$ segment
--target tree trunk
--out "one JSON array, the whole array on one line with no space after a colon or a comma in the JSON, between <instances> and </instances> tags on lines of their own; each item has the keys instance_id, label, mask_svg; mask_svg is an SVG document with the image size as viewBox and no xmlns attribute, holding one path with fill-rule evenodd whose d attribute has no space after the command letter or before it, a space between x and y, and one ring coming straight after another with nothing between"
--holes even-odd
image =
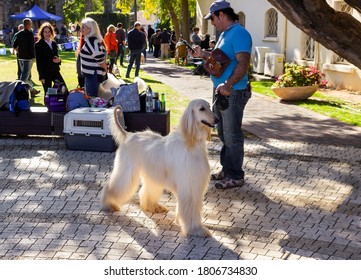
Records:
<instances>
[{"instance_id":1,"label":"tree trunk","mask_svg":"<svg viewBox=\"0 0 361 280\"><path fill-rule=\"evenodd\" d=\"M182 14L182 35L183 39L189 42L190 42L190 22L189 9L189 5L188 0L182 0L182 6L181 4Z\"/></svg>"},{"instance_id":2,"label":"tree trunk","mask_svg":"<svg viewBox=\"0 0 361 280\"><path fill-rule=\"evenodd\" d=\"M39 0L38 2L38 6L45 11L47 11L48 0Z\"/></svg>"},{"instance_id":3,"label":"tree trunk","mask_svg":"<svg viewBox=\"0 0 361 280\"><path fill-rule=\"evenodd\" d=\"M91 0L86 0L85 5L85 13L90 12L94 11L93 10L93 1Z\"/></svg>"},{"instance_id":4,"label":"tree trunk","mask_svg":"<svg viewBox=\"0 0 361 280\"><path fill-rule=\"evenodd\" d=\"M107 13L113 12L112 11L112 0L104 0L104 12Z\"/></svg>"},{"instance_id":5,"label":"tree trunk","mask_svg":"<svg viewBox=\"0 0 361 280\"><path fill-rule=\"evenodd\" d=\"M174 26L174 30L176 35L177 41L180 37L180 24L176 13L173 6L170 2L171 1L165 1L165 5L168 10L170 14L171 19Z\"/></svg>"},{"instance_id":6,"label":"tree trunk","mask_svg":"<svg viewBox=\"0 0 361 280\"><path fill-rule=\"evenodd\" d=\"M268 0L271 4L281 12L284 16L305 33L312 38L359 68L361 68L361 54L360 50L361 42L361 23L352 16L346 13L336 11L328 5L325 0ZM360 0L344 0L348 4L360 12L361 6Z\"/></svg>"}]
</instances>

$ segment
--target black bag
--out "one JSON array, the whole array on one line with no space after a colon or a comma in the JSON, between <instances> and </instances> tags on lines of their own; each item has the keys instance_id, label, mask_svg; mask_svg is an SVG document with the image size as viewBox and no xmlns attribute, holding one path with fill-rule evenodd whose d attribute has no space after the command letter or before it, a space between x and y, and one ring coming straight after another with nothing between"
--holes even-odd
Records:
<instances>
[{"instance_id":1,"label":"black bag","mask_svg":"<svg viewBox=\"0 0 361 280\"><path fill-rule=\"evenodd\" d=\"M220 92L217 92L215 95L215 99L214 103L218 108L219 110L223 111L227 109L228 109L229 105L229 97L227 96L222 95Z\"/></svg>"}]
</instances>

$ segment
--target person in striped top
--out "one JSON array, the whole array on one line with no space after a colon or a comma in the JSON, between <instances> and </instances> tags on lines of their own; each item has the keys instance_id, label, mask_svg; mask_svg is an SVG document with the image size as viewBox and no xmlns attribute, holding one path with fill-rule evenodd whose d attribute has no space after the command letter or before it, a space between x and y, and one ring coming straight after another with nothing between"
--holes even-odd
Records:
<instances>
[{"instance_id":1,"label":"person in striped top","mask_svg":"<svg viewBox=\"0 0 361 280\"><path fill-rule=\"evenodd\" d=\"M85 90L89 96L98 96L99 84L103 81L107 71L106 58L106 52L105 47L103 42L103 38L100 32L98 24L92 18L86 18L82 20L81 32L84 36L84 44L81 49L79 54L81 58L81 71L85 78Z\"/></svg>"}]
</instances>

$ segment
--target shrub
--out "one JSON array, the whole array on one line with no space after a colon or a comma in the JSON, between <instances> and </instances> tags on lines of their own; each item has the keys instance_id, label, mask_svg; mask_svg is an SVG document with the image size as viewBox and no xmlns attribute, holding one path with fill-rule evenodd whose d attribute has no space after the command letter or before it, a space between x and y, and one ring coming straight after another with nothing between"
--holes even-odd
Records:
<instances>
[{"instance_id":1,"label":"shrub","mask_svg":"<svg viewBox=\"0 0 361 280\"><path fill-rule=\"evenodd\" d=\"M322 87L326 87L327 81L323 80L324 74L319 71L316 67L311 66L311 67L300 65L293 63L285 63L285 73L278 77L276 81L272 87L278 88L285 87L292 87L305 86L318 85Z\"/></svg>"}]
</instances>

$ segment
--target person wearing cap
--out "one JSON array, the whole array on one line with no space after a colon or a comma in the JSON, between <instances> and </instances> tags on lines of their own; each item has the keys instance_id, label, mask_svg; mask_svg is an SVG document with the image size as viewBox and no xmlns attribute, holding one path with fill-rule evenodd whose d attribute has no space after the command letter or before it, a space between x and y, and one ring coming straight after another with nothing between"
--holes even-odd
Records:
<instances>
[{"instance_id":1,"label":"person wearing cap","mask_svg":"<svg viewBox=\"0 0 361 280\"><path fill-rule=\"evenodd\" d=\"M213 109L218 119L220 120L217 126L218 135L223 144L220 155L222 170L218 173L212 174L211 179L216 181L215 187L221 189L226 189L244 186L244 172L242 167L244 155L244 138L241 128L244 109L251 95L250 89L248 85L248 70L250 63L252 40L250 33L238 23L238 16L231 7L229 2L217 0L211 4L209 13L204 18L210 20L212 25L221 33L215 48L219 48L230 60L229 64L220 77L211 76L215 91L228 98L229 106L225 109L215 105ZM206 60L210 53L202 49L198 46L195 46L195 52L193 56L202 58Z\"/></svg>"},{"instance_id":2,"label":"person wearing cap","mask_svg":"<svg viewBox=\"0 0 361 280\"><path fill-rule=\"evenodd\" d=\"M130 53L129 63L127 68L126 77L127 78L129 78L130 72L133 66L133 65L135 61L136 66L135 73L135 77L139 76L140 65L141 59L141 54L143 49L146 44L146 38L142 32L141 31L141 27L142 27L140 22L135 22L134 24L134 28L128 32L128 46Z\"/></svg>"}]
</instances>

